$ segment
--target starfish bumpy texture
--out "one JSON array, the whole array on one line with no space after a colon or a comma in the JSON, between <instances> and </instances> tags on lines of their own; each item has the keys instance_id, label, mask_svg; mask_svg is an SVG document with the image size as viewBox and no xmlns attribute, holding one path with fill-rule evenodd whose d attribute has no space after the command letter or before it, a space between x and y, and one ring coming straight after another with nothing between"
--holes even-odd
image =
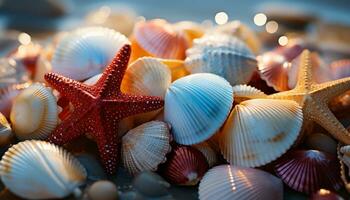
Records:
<instances>
[{"instance_id":1,"label":"starfish bumpy texture","mask_svg":"<svg viewBox=\"0 0 350 200\"><path fill-rule=\"evenodd\" d=\"M97 144L103 164L108 173L113 173L116 171L118 155L118 144L120 140L117 133L119 121L126 117L140 113L147 112L161 108L165 102L159 97L139 96L124 94L120 91L120 87L125 71L127 67L131 51L130 45L125 45L118 53L109 66L107 67L102 76L95 85L89 86L82 83L53 73L49 73L45 75L45 80L54 88L60 92L62 96L68 99L73 104L74 109L70 116L60 124L53 132L48 139L51 142L60 145L67 143L86 133L91 133Z\"/></svg>"},{"instance_id":2,"label":"starfish bumpy texture","mask_svg":"<svg viewBox=\"0 0 350 200\"><path fill-rule=\"evenodd\" d=\"M346 144L350 144L350 134L344 127L337 119L328 107L329 101L343 93L350 90L350 78L345 78L333 81L326 82L321 84L317 84L312 81L311 69L310 54L309 50L304 50L301 56L301 61L299 69L298 79L297 84L295 88L291 90L274 94L268 96L268 98L279 99L294 100L302 107L303 111L304 119L307 120L314 121L325 129L335 138L341 142Z\"/></svg>"}]
</instances>

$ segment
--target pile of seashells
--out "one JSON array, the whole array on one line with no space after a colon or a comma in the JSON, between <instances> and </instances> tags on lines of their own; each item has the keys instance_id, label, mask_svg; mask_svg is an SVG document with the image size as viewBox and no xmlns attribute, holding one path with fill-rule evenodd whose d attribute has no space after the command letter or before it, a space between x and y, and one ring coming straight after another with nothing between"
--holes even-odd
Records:
<instances>
[{"instance_id":1,"label":"pile of seashells","mask_svg":"<svg viewBox=\"0 0 350 200\"><path fill-rule=\"evenodd\" d=\"M337 136L332 133L346 131L330 112L325 114L331 121L325 122L311 117L306 103L314 86L306 87L305 96L297 100L283 96L283 91L289 91L304 82L321 83L326 81L339 80L331 83L345 93L330 102L330 108L335 112L340 112L350 105L350 86L344 78L350 76L350 60L335 61L328 66L317 53L306 51L302 43L297 42L262 53L263 47L257 35L245 25L236 21L224 25L211 27L187 21L172 24L161 19L130 23L132 34L126 36L110 28L100 27L82 27L68 32L56 34L49 43L41 46L35 55L29 53L18 57L17 50L0 60L0 144L5 152L0 161L0 173L2 182L9 191L22 198L31 199L71 198L96 199L175 199L169 192L170 184L192 186L199 184L198 195L200 200L231 199L284 199L284 185L296 191L309 195L314 199L341 198L337 192L344 186L350 191L349 177L350 157L349 135ZM122 135L120 164L135 178L133 184L133 192L120 192L114 183L104 180L95 180L75 156L82 151L94 154L89 145L75 145L60 147L45 141L56 127L75 108L70 104L64 107L59 94L44 82L44 74L54 72L90 85L95 83L104 69L122 46L131 43L132 49L131 59L121 84L121 90L125 93L140 95L157 96L164 98L164 109L137 115L121 120L118 133ZM314 74L311 81L304 73ZM332 87L330 83L324 90Z\"/></svg>"}]
</instances>

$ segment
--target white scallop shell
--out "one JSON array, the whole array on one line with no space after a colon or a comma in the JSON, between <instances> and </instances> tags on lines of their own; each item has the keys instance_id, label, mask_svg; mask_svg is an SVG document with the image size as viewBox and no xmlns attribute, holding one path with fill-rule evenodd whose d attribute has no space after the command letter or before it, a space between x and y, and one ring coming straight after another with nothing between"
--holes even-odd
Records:
<instances>
[{"instance_id":1,"label":"white scallop shell","mask_svg":"<svg viewBox=\"0 0 350 200\"><path fill-rule=\"evenodd\" d=\"M205 175L201 181L199 187L199 199L202 200L268 200L272 199L277 200L283 200L283 186L282 181L278 178L264 171L257 169L249 168L227 165L220 165L209 170Z\"/></svg>"},{"instance_id":2,"label":"white scallop shell","mask_svg":"<svg viewBox=\"0 0 350 200\"><path fill-rule=\"evenodd\" d=\"M11 147L2 158L0 162L0 170L1 180L10 191L23 198L30 199L42 199L63 198L73 193L79 191L78 187L84 183L86 179L86 171L80 163L70 154L62 148L44 141L30 140L21 142Z\"/></svg>"},{"instance_id":3,"label":"white scallop shell","mask_svg":"<svg viewBox=\"0 0 350 200\"><path fill-rule=\"evenodd\" d=\"M225 159L229 161L233 165L251 167L255 167L264 165L278 158L290 148L296 140L300 132L303 120L302 110L296 102L287 100L270 101L270 99L254 99L245 101L235 106L225 124L217 137L220 149Z\"/></svg>"},{"instance_id":4,"label":"white scallop shell","mask_svg":"<svg viewBox=\"0 0 350 200\"><path fill-rule=\"evenodd\" d=\"M76 80L83 80L102 72L115 56L119 49L124 45L130 43L128 39L123 35L111 29L99 27L89 27L78 29L70 33L59 42L52 58L52 71Z\"/></svg>"},{"instance_id":5,"label":"white scallop shell","mask_svg":"<svg viewBox=\"0 0 350 200\"><path fill-rule=\"evenodd\" d=\"M208 143L204 142L200 143L193 146L200 151L204 156L206 159L208 163L209 167L210 168L216 164L218 164L217 163L219 159L217 153L214 149L212 149Z\"/></svg>"},{"instance_id":6,"label":"white scallop shell","mask_svg":"<svg viewBox=\"0 0 350 200\"><path fill-rule=\"evenodd\" d=\"M170 123L175 141L181 144L189 145L199 143L209 138L219 129L226 119L232 106L233 100L233 93L232 88L226 80L216 75L207 73L201 73L197 74L193 74L176 80L168 89L165 97L164 116L166 122Z\"/></svg>"},{"instance_id":7,"label":"white scallop shell","mask_svg":"<svg viewBox=\"0 0 350 200\"><path fill-rule=\"evenodd\" d=\"M170 143L170 135L168 126L166 123L159 121L152 121L143 124L129 131L122 139L122 155L124 167L133 175L137 174L143 171L153 171L157 169L158 165L166 160L166 154L171 150Z\"/></svg>"},{"instance_id":8,"label":"white scallop shell","mask_svg":"<svg viewBox=\"0 0 350 200\"><path fill-rule=\"evenodd\" d=\"M17 137L22 140L29 139L46 139L49 134L55 129L58 122L58 109L56 99L52 91L52 89L41 84L37 83L33 84L21 92L14 100L10 116L14 131Z\"/></svg>"},{"instance_id":9,"label":"white scallop shell","mask_svg":"<svg viewBox=\"0 0 350 200\"><path fill-rule=\"evenodd\" d=\"M265 98L268 96L263 92L251 86L247 85L235 85L237 86L233 86L233 90L235 101L236 102L241 102L248 99Z\"/></svg>"},{"instance_id":10,"label":"white scallop shell","mask_svg":"<svg viewBox=\"0 0 350 200\"><path fill-rule=\"evenodd\" d=\"M223 77L230 82L231 85L242 84L248 83L256 69L257 63L255 56L250 51L243 42L236 38L225 35L213 35L209 36L205 36L199 39L194 40L194 46L186 51L187 56L185 63L187 70L193 73L200 73L204 72L209 73L213 73Z\"/></svg>"}]
</instances>

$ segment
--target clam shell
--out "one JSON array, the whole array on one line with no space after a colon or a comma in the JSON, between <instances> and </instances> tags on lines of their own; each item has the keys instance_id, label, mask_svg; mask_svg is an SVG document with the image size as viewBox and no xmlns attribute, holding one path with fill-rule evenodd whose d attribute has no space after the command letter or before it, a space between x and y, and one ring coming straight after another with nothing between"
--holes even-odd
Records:
<instances>
[{"instance_id":1,"label":"clam shell","mask_svg":"<svg viewBox=\"0 0 350 200\"><path fill-rule=\"evenodd\" d=\"M161 171L162 176L170 182L175 184L182 185L196 185L204 175L208 169L208 164L203 154L198 150L192 147L188 146L179 146L174 148L170 154L167 159L167 162L162 166Z\"/></svg>"},{"instance_id":2,"label":"clam shell","mask_svg":"<svg viewBox=\"0 0 350 200\"><path fill-rule=\"evenodd\" d=\"M282 158L275 166L275 171L278 176L282 179L284 183L296 191L305 193L310 194L322 188L333 190L339 190L342 186L342 180L340 179L339 166L336 156L326 153L315 150L297 150L289 153Z\"/></svg>"},{"instance_id":3,"label":"clam shell","mask_svg":"<svg viewBox=\"0 0 350 200\"><path fill-rule=\"evenodd\" d=\"M29 139L45 139L53 131L56 126L58 122L58 110L55 96L53 94L51 89L41 84L37 83L30 86L21 92L14 100L10 116L14 131L17 137L22 140Z\"/></svg>"},{"instance_id":4,"label":"clam shell","mask_svg":"<svg viewBox=\"0 0 350 200\"><path fill-rule=\"evenodd\" d=\"M334 192L331 191L326 189L321 189L319 190L313 194L311 195L310 200L344 200L343 198Z\"/></svg>"},{"instance_id":5,"label":"clam shell","mask_svg":"<svg viewBox=\"0 0 350 200\"><path fill-rule=\"evenodd\" d=\"M1 58L0 61L0 89L4 89L12 85L17 84L22 84L27 82L30 81L29 74L22 63L15 60L16 59L8 58Z\"/></svg>"},{"instance_id":6,"label":"clam shell","mask_svg":"<svg viewBox=\"0 0 350 200\"><path fill-rule=\"evenodd\" d=\"M235 106L220 132L216 137L221 151L225 159L233 165L249 167L258 167L269 163L275 160L287 151L293 144L296 140L300 132L303 120L302 110L296 102L287 100L276 100L272 101L268 99L251 99L243 102Z\"/></svg>"},{"instance_id":7,"label":"clam shell","mask_svg":"<svg viewBox=\"0 0 350 200\"><path fill-rule=\"evenodd\" d=\"M248 83L257 67L257 63L255 57L244 43L238 39L227 35L214 35L210 36L205 36L199 39L194 40L194 44L192 48L188 49L186 53L187 57L185 63L187 70L192 73L213 73L223 77L230 82L231 85L242 84Z\"/></svg>"},{"instance_id":8,"label":"clam shell","mask_svg":"<svg viewBox=\"0 0 350 200\"><path fill-rule=\"evenodd\" d=\"M208 163L209 167L210 168L218 163L219 159L216 151L213 149L211 147L208 143L204 142L203 143L197 144L193 146L195 148L201 152L205 157Z\"/></svg>"},{"instance_id":9,"label":"clam shell","mask_svg":"<svg viewBox=\"0 0 350 200\"><path fill-rule=\"evenodd\" d=\"M190 145L199 143L211 137L219 129L226 119L232 106L233 98L232 88L226 80L216 75L207 73L200 73L187 76L176 80L168 89L165 97L164 118L166 122L170 123L175 141L180 144Z\"/></svg>"},{"instance_id":10,"label":"clam shell","mask_svg":"<svg viewBox=\"0 0 350 200\"><path fill-rule=\"evenodd\" d=\"M0 146L4 146L10 144L11 140L13 137L13 135L11 127L6 118L1 112L0 114Z\"/></svg>"},{"instance_id":11,"label":"clam shell","mask_svg":"<svg viewBox=\"0 0 350 200\"><path fill-rule=\"evenodd\" d=\"M110 63L117 52L124 45L130 43L125 36L111 29L99 27L88 27L82 28L73 31L60 40L54 53L52 60L52 71L76 80L83 80L102 72L105 67Z\"/></svg>"},{"instance_id":12,"label":"clam shell","mask_svg":"<svg viewBox=\"0 0 350 200\"><path fill-rule=\"evenodd\" d=\"M333 80L349 77L350 75L350 59L343 59L341 60L337 60L332 62L330 66L332 72Z\"/></svg>"},{"instance_id":13,"label":"clam shell","mask_svg":"<svg viewBox=\"0 0 350 200\"><path fill-rule=\"evenodd\" d=\"M143 56L144 52L155 57L170 59L185 59L185 52L188 46L185 34L182 32L175 30L173 26L164 20L158 19L154 19L156 20L138 22L135 26L133 34L134 34L135 41L138 45L133 48L133 57L138 57ZM138 52L140 47L141 52L144 51L143 53Z\"/></svg>"},{"instance_id":14,"label":"clam shell","mask_svg":"<svg viewBox=\"0 0 350 200\"><path fill-rule=\"evenodd\" d=\"M331 137L325 134L321 133L313 133L309 135L308 135L305 140L306 146L310 149L317 150L329 153L335 155L336 155L337 149L337 142Z\"/></svg>"},{"instance_id":15,"label":"clam shell","mask_svg":"<svg viewBox=\"0 0 350 200\"><path fill-rule=\"evenodd\" d=\"M248 26L237 20L235 20L222 25L218 26L214 28L213 32L220 33L228 34L232 36L234 36L240 39L247 44L248 47L257 55L260 51L262 46L261 42L254 31L249 28Z\"/></svg>"},{"instance_id":16,"label":"clam shell","mask_svg":"<svg viewBox=\"0 0 350 200\"><path fill-rule=\"evenodd\" d=\"M1 180L8 189L15 194L23 198L30 199L40 199L63 198L73 193L78 193L78 187L84 183L86 179L86 172L82 165L70 154L62 148L43 141L30 140L21 142L11 147L2 158L0 162L0 170Z\"/></svg>"},{"instance_id":17,"label":"clam shell","mask_svg":"<svg viewBox=\"0 0 350 200\"><path fill-rule=\"evenodd\" d=\"M283 200L283 186L282 181L278 178L268 173L258 169L248 168L229 165L221 165L213 168L207 172L201 181L199 187L199 199L202 200L270 200L273 196L273 199L279 200Z\"/></svg>"},{"instance_id":18,"label":"clam shell","mask_svg":"<svg viewBox=\"0 0 350 200\"><path fill-rule=\"evenodd\" d=\"M165 161L165 155L169 152L171 148L169 143L170 141L170 136L168 127L166 123L159 121L152 121L141 125L129 131L122 139L122 154L124 167L129 171L129 173L134 175L147 170L153 171L156 170L159 164Z\"/></svg>"},{"instance_id":19,"label":"clam shell","mask_svg":"<svg viewBox=\"0 0 350 200\"><path fill-rule=\"evenodd\" d=\"M235 102L238 103L246 100L260 98L266 98L267 96L265 93L251 86L247 85L235 85L237 86L233 86L233 90L234 98Z\"/></svg>"}]
</instances>

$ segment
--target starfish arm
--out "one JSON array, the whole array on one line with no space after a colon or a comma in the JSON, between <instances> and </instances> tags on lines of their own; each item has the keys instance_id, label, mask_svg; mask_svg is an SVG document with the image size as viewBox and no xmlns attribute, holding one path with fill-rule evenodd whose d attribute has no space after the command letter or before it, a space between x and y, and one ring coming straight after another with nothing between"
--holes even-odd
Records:
<instances>
[{"instance_id":1,"label":"starfish arm","mask_svg":"<svg viewBox=\"0 0 350 200\"><path fill-rule=\"evenodd\" d=\"M116 118L121 119L129 116L136 115L136 114L148 112L156 110L160 108L164 105L164 102L161 97L147 96L134 95L126 94L122 94L122 97L118 100L106 100L106 106L110 108L110 110L114 112L114 114L113 114ZM120 112L115 112L116 111L122 111Z\"/></svg>"},{"instance_id":2,"label":"starfish arm","mask_svg":"<svg viewBox=\"0 0 350 200\"><path fill-rule=\"evenodd\" d=\"M80 107L84 99L85 101L92 98L90 94L88 93L93 91L91 87L79 82L54 73L49 73L45 74L45 80L54 88L62 94L62 96L66 97L75 107Z\"/></svg>"},{"instance_id":3,"label":"starfish arm","mask_svg":"<svg viewBox=\"0 0 350 200\"><path fill-rule=\"evenodd\" d=\"M296 90L309 90L312 83L312 75L311 71L312 67L311 64L311 60L310 51L306 50L304 50L301 55L300 58L299 70L297 83L295 89Z\"/></svg>"},{"instance_id":4,"label":"starfish arm","mask_svg":"<svg viewBox=\"0 0 350 200\"><path fill-rule=\"evenodd\" d=\"M100 93L101 97L115 97L119 92L120 94L120 86L125 72L127 67L131 52L131 47L129 44L125 44L119 51L113 60L106 69L103 73L101 77L97 82L95 85L96 86L101 88Z\"/></svg>"},{"instance_id":5,"label":"starfish arm","mask_svg":"<svg viewBox=\"0 0 350 200\"><path fill-rule=\"evenodd\" d=\"M325 129L336 139L345 144L350 144L350 134L338 120L330 110L328 109L327 104L317 104L316 102L309 104L308 104L305 111L307 118L315 122L321 126Z\"/></svg>"},{"instance_id":6,"label":"starfish arm","mask_svg":"<svg viewBox=\"0 0 350 200\"><path fill-rule=\"evenodd\" d=\"M315 93L317 96L317 98L324 99L325 102L327 103L335 97L336 97L344 93L349 90L350 90L350 77L348 77L346 78L340 79L320 84L315 85L313 89L313 90L317 91Z\"/></svg>"}]
</instances>

